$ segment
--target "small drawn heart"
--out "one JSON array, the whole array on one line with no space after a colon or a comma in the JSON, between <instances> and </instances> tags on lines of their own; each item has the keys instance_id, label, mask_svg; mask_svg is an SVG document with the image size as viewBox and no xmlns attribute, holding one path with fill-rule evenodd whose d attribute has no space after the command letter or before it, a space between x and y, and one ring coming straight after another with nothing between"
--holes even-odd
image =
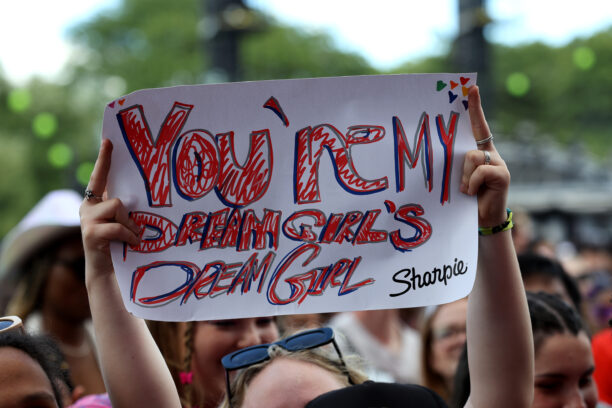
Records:
<instances>
[{"instance_id":1,"label":"small drawn heart","mask_svg":"<svg viewBox=\"0 0 612 408\"><path fill-rule=\"evenodd\" d=\"M118 100L119 105L123 106L122 105L124 104L125 100L125 98Z\"/></svg>"},{"instance_id":2,"label":"small drawn heart","mask_svg":"<svg viewBox=\"0 0 612 408\"><path fill-rule=\"evenodd\" d=\"M114 101L108 104L108 105L110 108L114 108L115 102Z\"/></svg>"},{"instance_id":3,"label":"small drawn heart","mask_svg":"<svg viewBox=\"0 0 612 408\"><path fill-rule=\"evenodd\" d=\"M458 84L457 82L451 81L450 80L451 88L452 89L454 89Z\"/></svg>"},{"instance_id":4,"label":"small drawn heart","mask_svg":"<svg viewBox=\"0 0 612 408\"><path fill-rule=\"evenodd\" d=\"M464 104L465 110L468 110L468 102L467 100L463 100L462 102L463 106Z\"/></svg>"},{"instance_id":5,"label":"small drawn heart","mask_svg":"<svg viewBox=\"0 0 612 408\"><path fill-rule=\"evenodd\" d=\"M468 88L464 86L463 85L462 90L463 96L467 96L468 92L469 92L469 88Z\"/></svg>"},{"instance_id":6,"label":"small drawn heart","mask_svg":"<svg viewBox=\"0 0 612 408\"><path fill-rule=\"evenodd\" d=\"M441 80L438 80L437 83L437 91L441 91L443 89L447 86L447 84Z\"/></svg>"},{"instance_id":7,"label":"small drawn heart","mask_svg":"<svg viewBox=\"0 0 612 408\"><path fill-rule=\"evenodd\" d=\"M459 96L455 94L454 94L450 91L448 91L449 99L449 103L451 103Z\"/></svg>"},{"instance_id":8,"label":"small drawn heart","mask_svg":"<svg viewBox=\"0 0 612 408\"><path fill-rule=\"evenodd\" d=\"M468 81L469 83L470 78L462 77L460 77L460 81L462 85L465 85Z\"/></svg>"}]
</instances>

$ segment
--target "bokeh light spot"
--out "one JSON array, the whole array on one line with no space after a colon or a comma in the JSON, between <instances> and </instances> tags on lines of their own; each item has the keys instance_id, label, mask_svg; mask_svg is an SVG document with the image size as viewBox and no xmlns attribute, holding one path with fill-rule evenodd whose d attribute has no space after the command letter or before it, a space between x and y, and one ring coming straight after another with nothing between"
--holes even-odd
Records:
<instances>
[{"instance_id":1,"label":"bokeh light spot","mask_svg":"<svg viewBox=\"0 0 612 408\"><path fill-rule=\"evenodd\" d=\"M594 52L591 48L585 46L581 46L574 50L573 55L573 62L579 69L584 70L588 70L593 67L596 61L596 56Z\"/></svg>"},{"instance_id":2,"label":"bokeh light spot","mask_svg":"<svg viewBox=\"0 0 612 408\"><path fill-rule=\"evenodd\" d=\"M73 154L72 150L69 146L64 143L54 143L48 150L47 155L49 162L53 167L60 168L64 168L70 164L73 158Z\"/></svg>"},{"instance_id":3,"label":"bokeh light spot","mask_svg":"<svg viewBox=\"0 0 612 408\"><path fill-rule=\"evenodd\" d=\"M508 92L513 96L517 97L521 97L525 95L529 92L530 88L530 81L528 77L524 73L520 72L516 72L509 75L506 80L506 87Z\"/></svg>"},{"instance_id":4,"label":"bokeh light spot","mask_svg":"<svg viewBox=\"0 0 612 408\"><path fill-rule=\"evenodd\" d=\"M94 167L94 163L90 162L85 162L80 164L77 168L76 173L76 177L79 182L83 185L86 186L88 183L92 172Z\"/></svg>"},{"instance_id":5,"label":"bokeh light spot","mask_svg":"<svg viewBox=\"0 0 612 408\"><path fill-rule=\"evenodd\" d=\"M49 139L57 131L58 125L57 118L52 113L44 112L45 113L40 113L35 116L32 124L32 128L36 136L42 139Z\"/></svg>"},{"instance_id":6,"label":"bokeh light spot","mask_svg":"<svg viewBox=\"0 0 612 408\"><path fill-rule=\"evenodd\" d=\"M7 103L10 110L15 113L20 113L26 111L30 107L31 103L31 96L29 91L25 89L16 89L11 91L8 95L7 99Z\"/></svg>"}]
</instances>

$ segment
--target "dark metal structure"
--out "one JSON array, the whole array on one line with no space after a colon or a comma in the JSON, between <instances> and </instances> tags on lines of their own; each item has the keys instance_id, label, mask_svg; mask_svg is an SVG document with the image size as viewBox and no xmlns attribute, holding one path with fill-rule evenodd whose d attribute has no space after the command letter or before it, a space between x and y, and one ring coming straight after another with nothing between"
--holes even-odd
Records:
<instances>
[{"instance_id":1,"label":"dark metal structure","mask_svg":"<svg viewBox=\"0 0 612 408\"><path fill-rule=\"evenodd\" d=\"M487 114L491 116L492 112L493 100L491 70L490 46L486 40L484 34L485 27L492 21L486 11L485 0L458 0L459 14L459 31L452 52L452 61L457 72L478 72L478 83L481 90L482 100Z\"/></svg>"}]
</instances>

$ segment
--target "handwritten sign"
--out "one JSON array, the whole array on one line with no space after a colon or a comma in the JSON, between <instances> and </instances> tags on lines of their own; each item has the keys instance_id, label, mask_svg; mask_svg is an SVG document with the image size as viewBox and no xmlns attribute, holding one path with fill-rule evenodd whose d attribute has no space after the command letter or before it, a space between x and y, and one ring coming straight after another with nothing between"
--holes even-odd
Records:
<instances>
[{"instance_id":1,"label":"handwritten sign","mask_svg":"<svg viewBox=\"0 0 612 408\"><path fill-rule=\"evenodd\" d=\"M476 74L424 74L287 80L176 87L138 91L109 103L104 114L103 137L112 140L114 147L108 187L109 197L119 197L142 229L141 242L137 247L115 242L110 251L127 310L143 318L162 320L198 320L284 314L409 307L448 302L469 294L475 277L477 248L477 215L475 199L458 192L464 153L475 147L467 110L467 88L476 82Z\"/></svg>"}]
</instances>

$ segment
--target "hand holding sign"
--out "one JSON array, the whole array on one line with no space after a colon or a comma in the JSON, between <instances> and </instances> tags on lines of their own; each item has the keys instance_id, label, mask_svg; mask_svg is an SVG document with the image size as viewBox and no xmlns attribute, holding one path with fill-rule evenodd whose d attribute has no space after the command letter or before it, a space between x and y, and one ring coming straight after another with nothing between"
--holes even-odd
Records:
<instances>
[{"instance_id":1,"label":"hand holding sign","mask_svg":"<svg viewBox=\"0 0 612 408\"><path fill-rule=\"evenodd\" d=\"M87 189L91 196L87 196L80 208L81 225L84 247L86 253L88 280L96 277L88 275L95 271L96 275L113 273L113 267L110 252L110 241L117 241L126 242L136 246L139 242L139 229L135 222L130 219L127 211L119 199L105 200L101 197L106 191L107 178L111 162L112 144L109 140L103 139L101 145L98 156Z\"/></svg>"},{"instance_id":2,"label":"hand holding sign","mask_svg":"<svg viewBox=\"0 0 612 408\"><path fill-rule=\"evenodd\" d=\"M473 197L458 193L462 162L456 159L474 147L467 115L467 100L458 96L451 103L437 87L438 81L474 84L475 75L439 74L330 78L176 87L135 92L106 107L103 134L113 142L112 161L108 174L108 194L120 202L86 203L88 225L111 231L120 242L111 243L111 254L126 308L140 317L162 320L191 320L416 306L451 301L469 293L476 268L476 203ZM89 187L99 195L105 184L97 181ZM480 103L471 100L470 116ZM139 243L127 232L138 232ZM479 169L470 185L478 183ZM104 226L110 218L118 224ZM127 213L137 226L129 225Z\"/></svg>"},{"instance_id":3,"label":"hand holding sign","mask_svg":"<svg viewBox=\"0 0 612 408\"><path fill-rule=\"evenodd\" d=\"M478 149L467 152L465 158L460 190L464 193L471 195L478 194L479 220L479 226L488 227L499 225L506 219L506 209L507 193L510 182L510 174L504 161L497 151L492 138L488 142L478 145ZM469 89L469 112L472 129L476 142L485 140L490 137L491 133L482 109L478 87L474 86ZM486 158L487 153L490 158L488 164Z\"/></svg>"}]
</instances>

